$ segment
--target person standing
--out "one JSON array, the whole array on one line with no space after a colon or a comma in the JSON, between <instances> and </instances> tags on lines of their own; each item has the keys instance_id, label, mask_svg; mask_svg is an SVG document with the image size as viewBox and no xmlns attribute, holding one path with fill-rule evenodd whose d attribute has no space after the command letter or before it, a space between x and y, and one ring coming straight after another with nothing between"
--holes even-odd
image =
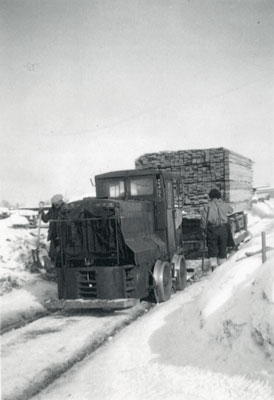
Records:
<instances>
[{"instance_id":1,"label":"person standing","mask_svg":"<svg viewBox=\"0 0 274 400\"><path fill-rule=\"evenodd\" d=\"M60 246L60 239L58 229L58 224L57 220L61 218L62 211L64 211L65 205L62 194L57 194L52 197L51 202L52 206L46 214L42 209L41 212L41 217L42 221L46 223L49 222L49 227L47 240L52 242L50 242L49 256L52 261L56 264L58 253Z\"/></svg>"},{"instance_id":2,"label":"person standing","mask_svg":"<svg viewBox=\"0 0 274 400\"><path fill-rule=\"evenodd\" d=\"M228 215L233 212L233 208L227 203L223 202L220 191L215 188L209 191L209 197L210 201L204 208L201 215L201 223L202 227L205 231L206 239L207 237L208 254L212 271L219 265L226 261L227 255L228 233L227 229Z\"/></svg>"}]
</instances>

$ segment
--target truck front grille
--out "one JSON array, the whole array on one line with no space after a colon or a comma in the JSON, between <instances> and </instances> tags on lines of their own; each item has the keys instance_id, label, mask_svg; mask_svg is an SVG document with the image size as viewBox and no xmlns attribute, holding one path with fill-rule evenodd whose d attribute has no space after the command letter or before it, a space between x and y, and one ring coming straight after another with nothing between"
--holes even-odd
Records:
<instances>
[{"instance_id":1,"label":"truck front grille","mask_svg":"<svg viewBox=\"0 0 274 400\"><path fill-rule=\"evenodd\" d=\"M96 284L95 271L85 270L79 270L77 276L77 282L78 296L79 298L90 299L96 298L97 296Z\"/></svg>"}]
</instances>

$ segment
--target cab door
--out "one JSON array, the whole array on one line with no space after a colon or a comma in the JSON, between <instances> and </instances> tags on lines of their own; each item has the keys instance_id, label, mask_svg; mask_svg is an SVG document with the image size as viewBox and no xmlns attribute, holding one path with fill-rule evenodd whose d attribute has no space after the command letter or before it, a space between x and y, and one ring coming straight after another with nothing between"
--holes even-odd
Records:
<instances>
[{"instance_id":1,"label":"cab door","mask_svg":"<svg viewBox=\"0 0 274 400\"><path fill-rule=\"evenodd\" d=\"M169 253L172 253L176 251L177 245L176 240L175 219L174 197L173 187L173 183L172 179L167 179L169 180L166 180L165 190L166 196L166 215L167 229L167 233L168 245Z\"/></svg>"}]
</instances>

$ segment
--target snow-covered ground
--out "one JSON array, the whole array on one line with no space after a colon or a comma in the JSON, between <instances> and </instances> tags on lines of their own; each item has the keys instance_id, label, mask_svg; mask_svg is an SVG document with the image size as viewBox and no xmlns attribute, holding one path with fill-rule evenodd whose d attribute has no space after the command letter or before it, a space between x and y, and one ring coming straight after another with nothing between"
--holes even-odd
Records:
<instances>
[{"instance_id":1,"label":"snow-covered ground","mask_svg":"<svg viewBox=\"0 0 274 400\"><path fill-rule=\"evenodd\" d=\"M0 279L1 327L4 331L7 326L22 322L27 318L32 317L36 314L39 314L45 310L43 303L47 297L51 298L57 296L57 292L56 283L50 280L50 276L45 268L41 268L35 264L33 259L32 250L37 249L38 244L37 229L29 228L29 222L27 218L21 215L21 210L11 212L11 217L0 220ZM41 258L46 260L45 267L49 268L48 255L47 229L42 227L40 237L40 252Z\"/></svg>"},{"instance_id":2,"label":"snow-covered ground","mask_svg":"<svg viewBox=\"0 0 274 400\"><path fill-rule=\"evenodd\" d=\"M125 399L202 399L256 399L269 400L274 398L274 250L267 251L267 260L263 265L260 253L247 257L245 252L255 252L261 248L261 232L265 230L267 245L274 247L274 201L254 204L249 216L249 228L253 239L241 247L239 251L207 278L190 286L184 291L173 296L169 302L158 305L113 338L109 343L75 366L43 392L34 398L38 399ZM5 290L1 300L7 314L17 308L16 303L20 302L20 308L29 309L32 305L33 298L27 288L28 282L40 281L40 273L32 273L27 262L18 255L26 252L35 237L27 229L15 230L8 226L8 219L0 220L1 244L1 277L11 275L16 281L18 287L12 289L9 293ZM8 362L11 372L20 358L13 352ZM60 345L69 347L69 335L59 335ZM51 352L42 352L39 357L54 364ZM50 348L57 336L53 332L47 339L46 347ZM33 355L33 363L25 363L33 369L36 365L39 373L40 361L36 363ZM79 332L78 343L82 341L81 331ZM39 331L39 320L35 322ZM56 283L46 282L53 287ZM4 382L7 386L13 382Z\"/></svg>"},{"instance_id":3,"label":"snow-covered ground","mask_svg":"<svg viewBox=\"0 0 274 400\"><path fill-rule=\"evenodd\" d=\"M11 291L14 288L22 287L23 284L31 281L36 278L33 273L36 270L33 264L32 251L30 250L37 248L37 229L29 229L29 220L24 216L20 215L20 210L18 213L14 213L8 218L0 220L0 269L1 295ZM47 231L45 229L41 234L42 243L45 240Z\"/></svg>"}]
</instances>

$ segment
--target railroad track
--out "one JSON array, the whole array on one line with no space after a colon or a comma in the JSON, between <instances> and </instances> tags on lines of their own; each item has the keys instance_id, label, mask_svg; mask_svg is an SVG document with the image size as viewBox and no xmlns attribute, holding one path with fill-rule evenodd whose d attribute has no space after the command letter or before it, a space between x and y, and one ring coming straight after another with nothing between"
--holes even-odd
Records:
<instances>
[{"instance_id":1,"label":"railroad track","mask_svg":"<svg viewBox=\"0 0 274 400\"><path fill-rule=\"evenodd\" d=\"M96 311L92 312L55 312L25 323L22 327L4 332L1 337L2 347L2 395L5 400L22 400L31 398L75 365L111 339L116 333L145 313L154 305L150 303L143 302L131 309L115 312Z\"/></svg>"},{"instance_id":2,"label":"railroad track","mask_svg":"<svg viewBox=\"0 0 274 400\"><path fill-rule=\"evenodd\" d=\"M40 312L30 317L24 318L12 323L8 324L7 324L3 327L1 327L1 335L3 335L6 333L10 332L10 331L18 329L30 323L40 319L51 314L47 311L43 312Z\"/></svg>"}]
</instances>

